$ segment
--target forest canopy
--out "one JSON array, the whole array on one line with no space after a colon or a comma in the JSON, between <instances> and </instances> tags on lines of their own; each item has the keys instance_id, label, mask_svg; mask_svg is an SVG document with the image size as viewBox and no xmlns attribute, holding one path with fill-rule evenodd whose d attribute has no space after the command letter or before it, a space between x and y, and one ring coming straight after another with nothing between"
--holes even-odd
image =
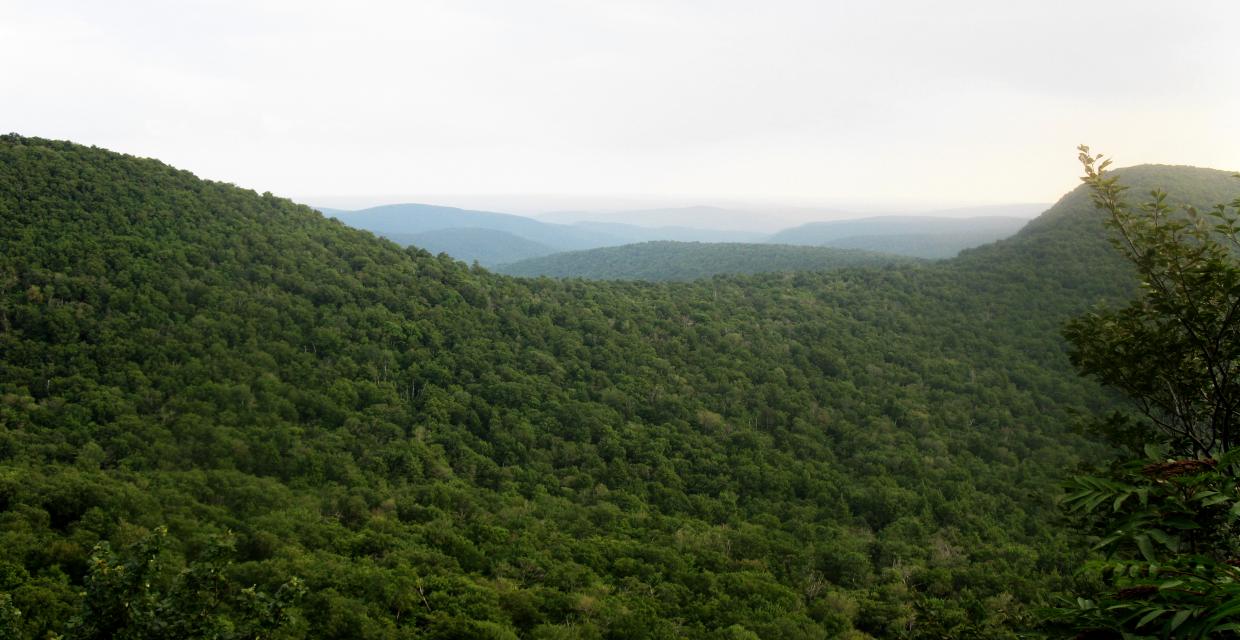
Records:
<instances>
[{"instance_id":1,"label":"forest canopy","mask_svg":"<svg viewBox=\"0 0 1240 640\"><path fill-rule=\"evenodd\" d=\"M1015 637L1045 596L1078 588L1074 571L1088 554L1058 519L1058 483L1084 459L1105 457L1111 449L1074 431L1078 417L1119 407L1118 398L1074 374L1058 327L1101 301L1125 301L1135 291L1134 271L1113 249L1086 193L1075 190L1017 236L940 263L715 278L693 283L581 282L501 276L352 230L288 200L194 177L161 163L67 143L11 135L0 138L0 609L0 628L20 638L91 637L90 614L130 597L183 609L186 584L214 584L208 616L222 634L301 638ZM1178 167L1137 167L1115 173L1137 190L1158 186L1202 206L1240 195L1225 173ZM107 582L109 567L152 566L149 585Z\"/></svg>"}]
</instances>

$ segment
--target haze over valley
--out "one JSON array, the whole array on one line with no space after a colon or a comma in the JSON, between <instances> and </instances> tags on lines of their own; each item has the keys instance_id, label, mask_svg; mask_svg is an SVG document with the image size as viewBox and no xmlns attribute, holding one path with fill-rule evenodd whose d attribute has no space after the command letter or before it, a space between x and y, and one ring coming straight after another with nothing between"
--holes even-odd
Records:
<instances>
[{"instance_id":1,"label":"haze over valley","mask_svg":"<svg viewBox=\"0 0 1240 640\"><path fill-rule=\"evenodd\" d=\"M733 249L759 253L789 249L741 245L796 245L865 251L908 257L932 259L952 257L960 251L1010 236L1049 205L1034 204L978 207L915 215L844 218L803 224L770 233L756 230L780 221L758 213L709 207L613 212L564 212L534 217L416 204L380 206L356 211L322 208L318 210L357 228L368 230L399 243L449 255L459 260L527 275L540 275L536 266L524 262L561 253L652 242L705 243L729 244ZM700 270L701 275L815 268L794 261L742 267L743 259L734 268ZM591 277L589 273L560 269L553 275Z\"/></svg>"}]
</instances>

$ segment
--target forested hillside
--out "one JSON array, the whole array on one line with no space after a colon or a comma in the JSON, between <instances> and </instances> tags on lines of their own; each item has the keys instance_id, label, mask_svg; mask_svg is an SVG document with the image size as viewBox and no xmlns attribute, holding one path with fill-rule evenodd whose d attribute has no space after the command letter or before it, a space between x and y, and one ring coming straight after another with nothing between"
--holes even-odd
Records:
<instances>
[{"instance_id":1,"label":"forested hillside","mask_svg":"<svg viewBox=\"0 0 1240 640\"><path fill-rule=\"evenodd\" d=\"M276 638L646 638L1009 637L1048 594L1067 588L1084 548L1059 525L1056 484L1084 458L1105 453L1073 432L1076 415L1109 407L1111 399L1068 367L1058 329L1066 317L1132 290L1131 272L1111 250L1087 198L1076 191L1015 237L938 264L724 278L690 283L581 282L499 276L351 229L287 200L193 177L164 164L66 143L11 136L0 138L0 620L17 637L88 637L105 624L156 624L124 613L156 602L170 618L198 605L223 622L264 614L295 577L307 593ZM1237 190L1222 171L1140 166L1123 174L1142 189L1158 184L1209 203ZM126 582L116 563L138 557L161 526L169 531L160 571L145 581ZM205 603L171 597L190 577L203 576L228 597Z\"/></svg>"},{"instance_id":2,"label":"forested hillside","mask_svg":"<svg viewBox=\"0 0 1240 640\"><path fill-rule=\"evenodd\" d=\"M713 243L660 241L634 244L583 251L565 252L523 260L498 267L498 271L511 275L524 276L573 277L597 280L687 281L719 275L801 271L820 271L849 267L907 264L914 261L908 258L859 250L748 243Z\"/></svg>"}]
</instances>

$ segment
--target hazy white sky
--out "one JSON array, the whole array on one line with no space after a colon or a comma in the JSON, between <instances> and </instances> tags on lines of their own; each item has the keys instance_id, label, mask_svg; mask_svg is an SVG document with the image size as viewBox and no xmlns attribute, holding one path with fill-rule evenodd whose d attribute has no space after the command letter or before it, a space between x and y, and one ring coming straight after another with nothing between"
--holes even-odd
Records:
<instances>
[{"instance_id":1,"label":"hazy white sky","mask_svg":"<svg viewBox=\"0 0 1240 640\"><path fill-rule=\"evenodd\" d=\"M801 204L874 201L943 204L1053 200L1076 184L1075 145L1084 141L1128 164L1158 162L1240 169L1240 0L993 1L445 0L318 2L304 0L110 1L0 0L0 130L72 140L163 160L203 176L309 201L324 196L460 194L502 202L505 194L561 194L549 208L602 196L645 196L649 200L707 203L743 199ZM525 208L537 208L538 198L513 198Z\"/></svg>"}]
</instances>

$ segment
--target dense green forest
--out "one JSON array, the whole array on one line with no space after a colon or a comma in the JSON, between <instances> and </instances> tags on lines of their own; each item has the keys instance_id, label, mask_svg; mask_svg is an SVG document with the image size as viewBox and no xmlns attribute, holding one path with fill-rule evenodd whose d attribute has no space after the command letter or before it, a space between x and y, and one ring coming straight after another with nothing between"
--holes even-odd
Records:
<instances>
[{"instance_id":1,"label":"dense green forest","mask_svg":"<svg viewBox=\"0 0 1240 640\"><path fill-rule=\"evenodd\" d=\"M287 200L205 180L160 163L67 143L8 135L0 140L0 630L18 637L168 637L210 624L218 637L361 638L1004 638L1031 624L1030 611L1069 589L1086 548L1060 520L1058 484L1084 460L1105 458L1108 450L1075 432L1081 417L1114 407L1117 400L1071 370L1059 332L1064 321L1103 300L1125 300L1136 288L1132 269L1115 253L1087 196L1078 189L1014 237L939 263L716 278L689 283L584 282L506 277L356 231ZM1137 166L1118 173L1139 190L1158 186L1203 204L1231 199L1239 190L1223 171Z\"/></svg>"},{"instance_id":2,"label":"dense green forest","mask_svg":"<svg viewBox=\"0 0 1240 640\"><path fill-rule=\"evenodd\" d=\"M719 275L803 271L820 271L850 267L892 265L913 262L908 258L859 250L748 243L713 243L657 241L581 251L565 252L523 260L498 267L498 272L519 276L573 277L596 280L686 281Z\"/></svg>"}]
</instances>

